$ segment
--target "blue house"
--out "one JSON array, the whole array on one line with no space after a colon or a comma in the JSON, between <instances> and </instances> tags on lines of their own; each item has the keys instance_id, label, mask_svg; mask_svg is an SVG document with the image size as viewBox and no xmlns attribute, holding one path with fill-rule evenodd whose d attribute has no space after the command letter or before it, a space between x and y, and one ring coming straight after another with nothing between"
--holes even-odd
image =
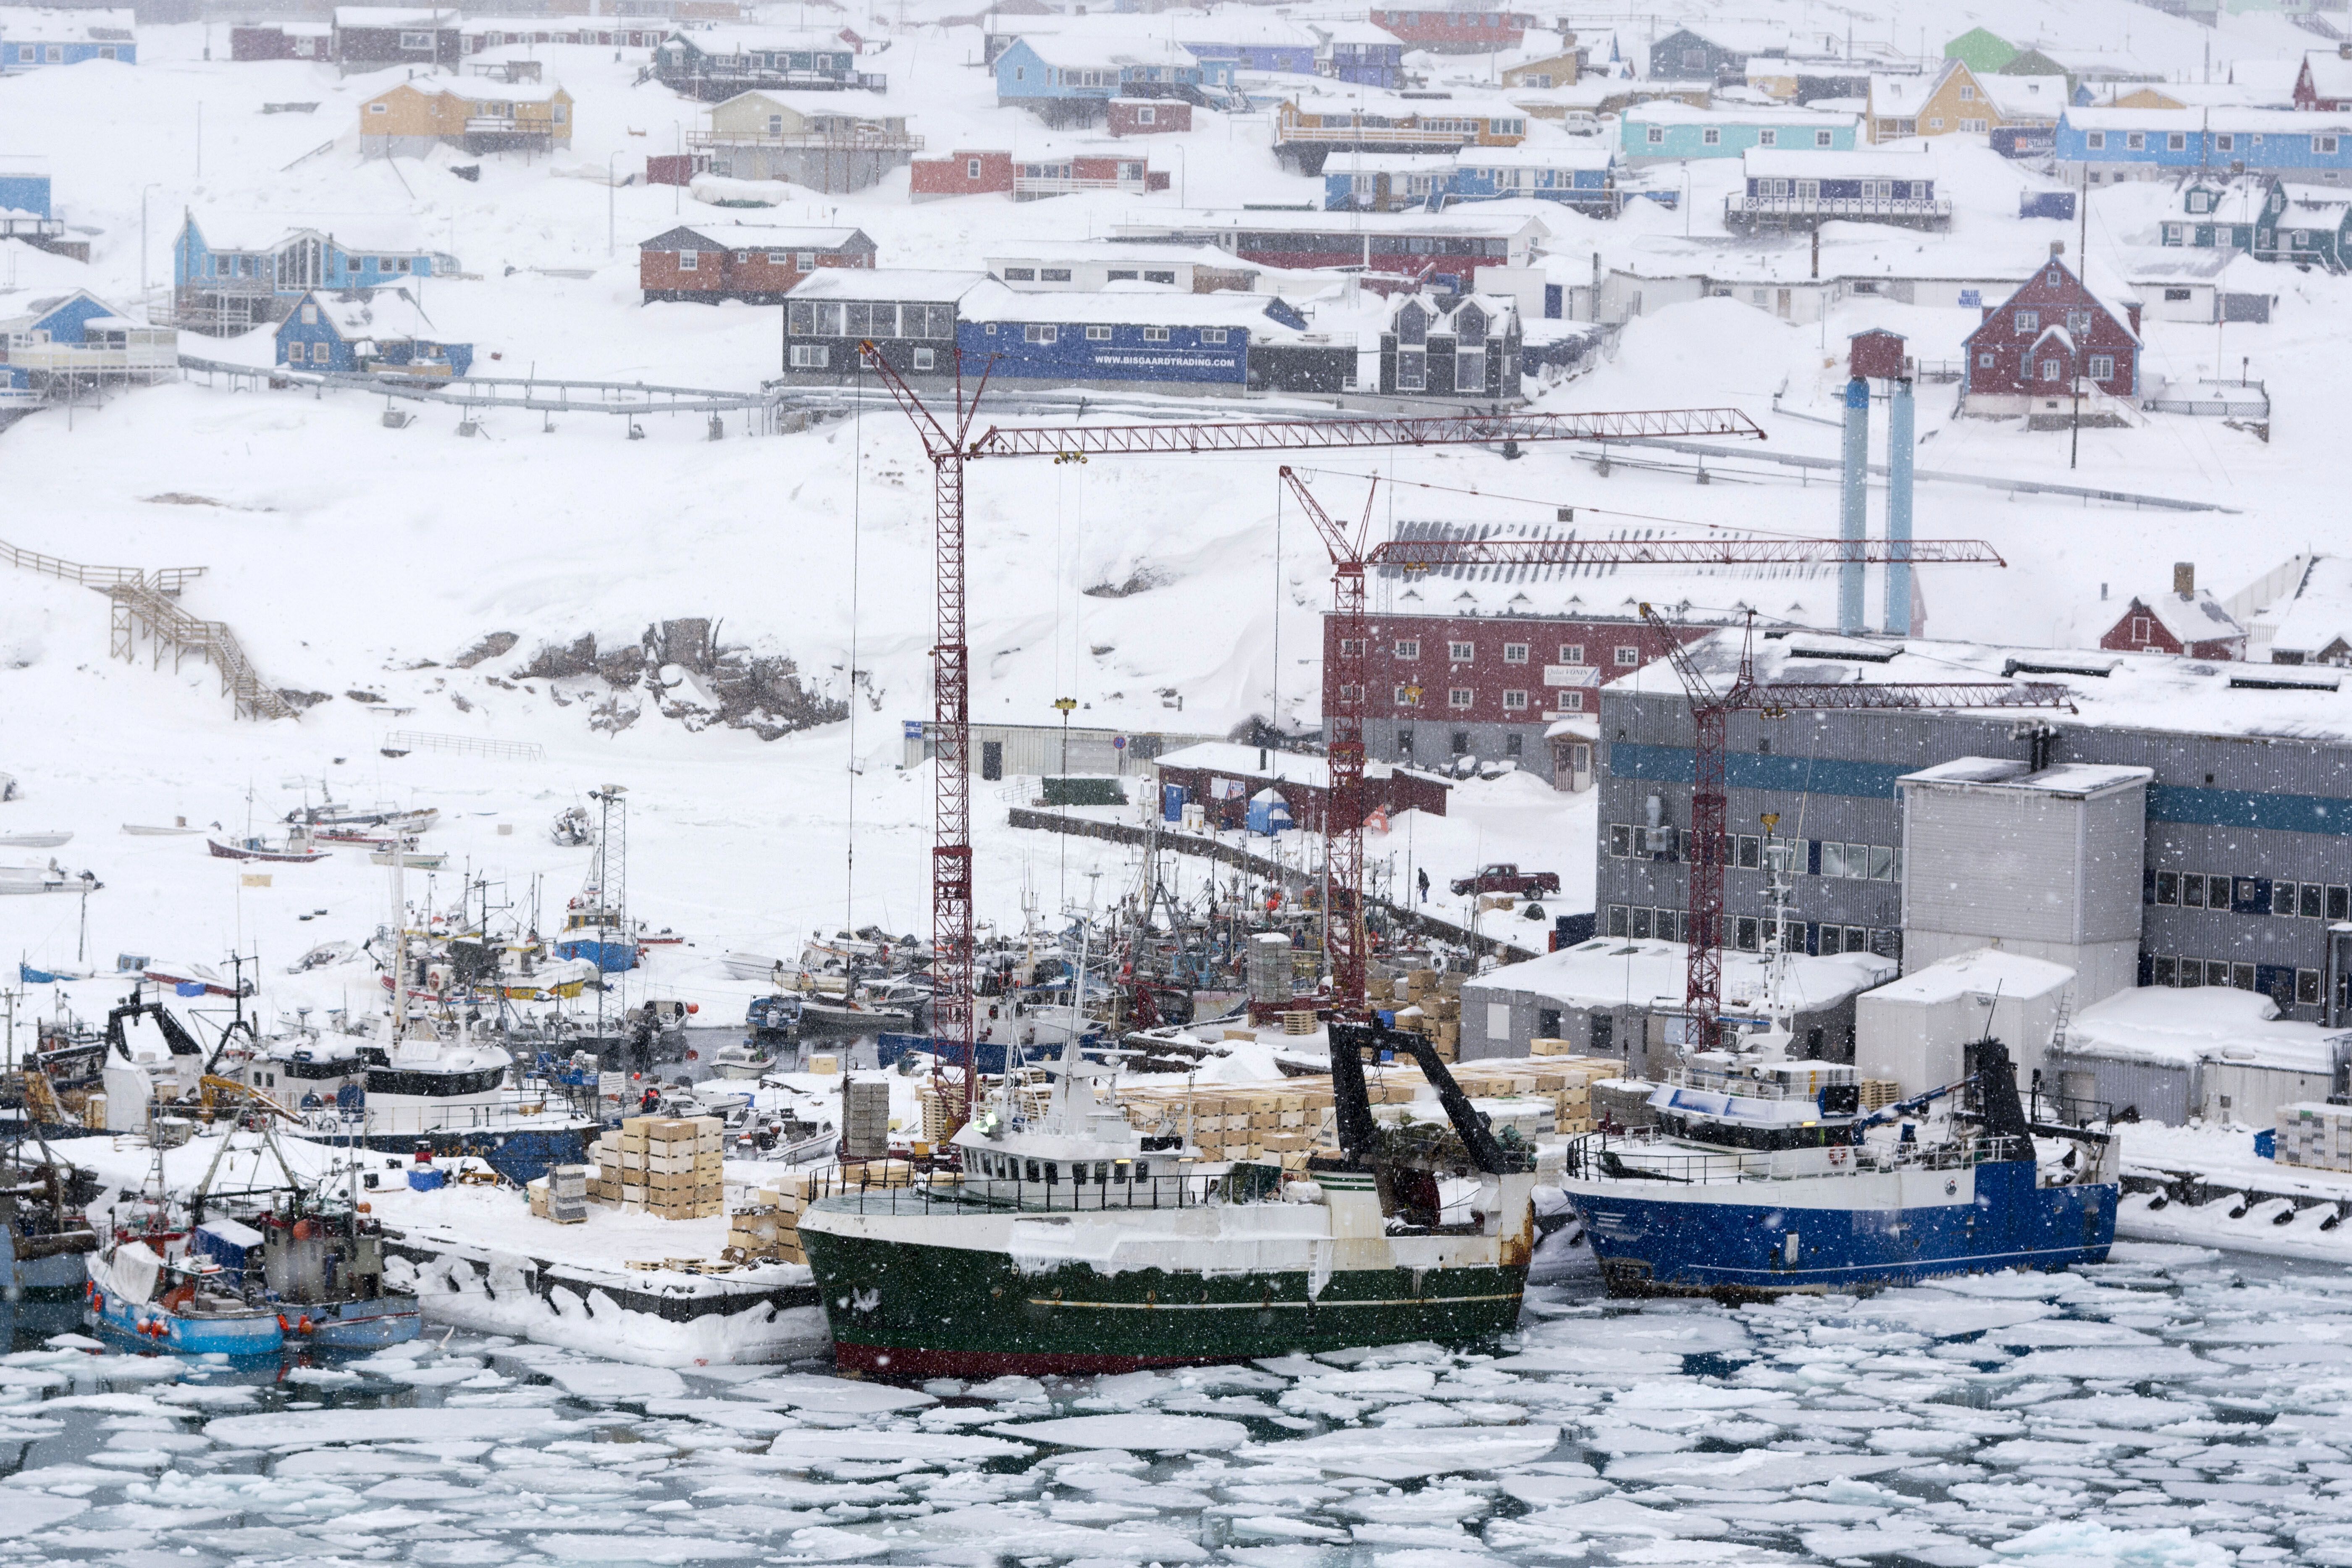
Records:
<instances>
[{"instance_id":1,"label":"blue house","mask_svg":"<svg viewBox=\"0 0 2352 1568\"><path fill-rule=\"evenodd\" d=\"M1179 18L1168 23L1177 42L1198 59L1240 71L1310 75L1316 73L1318 47L1315 36L1297 25L1277 17L1257 17L1228 11L1202 18Z\"/></svg>"},{"instance_id":2,"label":"blue house","mask_svg":"<svg viewBox=\"0 0 2352 1568\"><path fill-rule=\"evenodd\" d=\"M0 12L0 75L15 74L49 67L100 60L136 63L135 13L131 10L19 10L12 7Z\"/></svg>"},{"instance_id":3,"label":"blue house","mask_svg":"<svg viewBox=\"0 0 2352 1568\"><path fill-rule=\"evenodd\" d=\"M1732 232L1757 227L1812 228L1832 220L1883 223L1901 226L1940 229L1949 225L1952 203L1937 193L1934 161L1925 153L1867 150L1846 153L1751 149L1743 158L1742 190L1725 198L1724 222Z\"/></svg>"},{"instance_id":4,"label":"blue house","mask_svg":"<svg viewBox=\"0 0 2352 1568\"><path fill-rule=\"evenodd\" d=\"M2059 120L2054 138L2055 162L2090 183L2203 174L2218 177L2249 173L2276 174L2310 183L2352 184L2352 113L2235 109L2154 110L2070 107Z\"/></svg>"},{"instance_id":5,"label":"blue house","mask_svg":"<svg viewBox=\"0 0 2352 1568\"><path fill-rule=\"evenodd\" d=\"M1224 291L1195 295L1145 289L1075 293L1020 293L992 280L974 287L960 300L956 349L965 367L991 366L993 381L1065 385L1090 383L1158 387L1192 395L1238 392L1247 388L1252 350L1279 342L1295 344L1307 319L1277 297Z\"/></svg>"},{"instance_id":6,"label":"blue house","mask_svg":"<svg viewBox=\"0 0 2352 1568\"><path fill-rule=\"evenodd\" d=\"M184 324L212 332L233 332L284 318L297 301L314 289L342 292L397 286L414 278L455 275L461 270L457 257L422 244L405 225L362 218L323 226L277 227L277 219L261 227L251 220L209 232L190 214L173 243L173 281L179 317Z\"/></svg>"},{"instance_id":7,"label":"blue house","mask_svg":"<svg viewBox=\"0 0 2352 1568\"><path fill-rule=\"evenodd\" d=\"M1518 146L1465 149L1446 194L1446 203L1514 199L1537 199L1564 204L1598 215L1613 214L1617 207L1614 176L1616 158L1607 144L1558 144L1530 141Z\"/></svg>"},{"instance_id":8,"label":"blue house","mask_svg":"<svg viewBox=\"0 0 2352 1568\"><path fill-rule=\"evenodd\" d=\"M60 379L145 382L177 373L176 333L171 328L152 326L129 319L86 290L31 299L18 314L0 319L0 361L30 377L32 385L56 385Z\"/></svg>"},{"instance_id":9,"label":"blue house","mask_svg":"<svg viewBox=\"0 0 2352 1568\"><path fill-rule=\"evenodd\" d=\"M51 219L51 180L45 164L30 159L10 158L0 159L0 219L14 215L42 219Z\"/></svg>"},{"instance_id":10,"label":"blue house","mask_svg":"<svg viewBox=\"0 0 2352 1568\"><path fill-rule=\"evenodd\" d=\"M1316 22L1307 24L1325 40L1315 65L1318 73L1345 83L1392 89L1404 86L1402 58L1405 44L1395 35L1367 22Z\"/></svg>"},{"instance_id":11,"label":"blue house","mask_svg":"<svg viewBox=\"0 0 2352 1568\"><path fill-rule=\"evenodd\" d=\"M1111 98L1180 98L1200 102L1203 84L1231 85L1234 67L1228 62L1202 60L1179 45L1144 40L1110 42L1079 38L1027 36L1015 39L999 57L993 66L1000 105L1031 109L1050 125L1094 124L1105 120Z\"/></svg>"},{"instance_id":12,"label":"blue house","mask_svg":"<svg viewBox=\"0 0 2352 1568\"><path fill-rule=\"evenodd\" d=\"M1664 162L1738 158L1757 148L1793 152L1853 152L1857 145L1859 117L1793 109L1747 106L1702 110L1676 100L1662 99L1628 106L1621 116L1621 156L1627 164L1635 167Z\"/></svg>"},{"instance_id":13,"label":"blue house","mask_svg":"<svg viewBox=\"0 0 2352 1568\"><path fill-rule=\"evenodd\" d=\"M276 361L290 369L348 373L391 373L438 379L461 378L468 373L473 357L472 345L442 340L404 289L393 288L336 297L313 292L303 295L276 331Z\"/></svg>"}]
</instances>

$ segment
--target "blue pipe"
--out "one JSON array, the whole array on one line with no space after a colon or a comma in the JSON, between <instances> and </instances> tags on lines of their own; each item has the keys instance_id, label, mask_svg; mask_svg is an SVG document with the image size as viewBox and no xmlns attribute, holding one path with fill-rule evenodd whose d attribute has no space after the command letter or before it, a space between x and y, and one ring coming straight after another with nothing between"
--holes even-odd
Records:
<instances>
[{"instance_id":1,"label":"blue pipe","mask_svg":"<svg viewBox=\"0 0 2352 1568\"><path fill-rule=\"evenodd\" d=\"M1907 379L1897 379L1893 384L1889 418L1887 535L1893 557L1886 569L1885 617L1886 632L1897 636L1912 633L1913 570L1906 547L1913 538L1914 461L1915 449L1913 383Z\"/></svg>"},{"instance_id":2,"label":"blue pipe","mask_svg":"<svg viewBox=\"0 0 2352 1568\"><path fill-rule=\"evenodd\" d=\"M1846 390L1843 452L1841 540L1859 541L1866 538L1869 404L1868 382L1858 377L1850 380ZM1865 567L1857 559L1841 565L1839 583L1839 631L1847 635L1859 635L1864 629L1864 596Z\"/></svg>"}]
</instances>

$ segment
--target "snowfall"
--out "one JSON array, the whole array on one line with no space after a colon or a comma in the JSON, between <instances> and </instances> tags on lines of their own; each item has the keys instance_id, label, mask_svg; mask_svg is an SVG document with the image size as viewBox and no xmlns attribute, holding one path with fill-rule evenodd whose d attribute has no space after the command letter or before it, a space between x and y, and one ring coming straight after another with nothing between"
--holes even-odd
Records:
<instances>
[{"instance_id":1,"label":"snowfall","mask_svg":"<svg viewBox=\"0 0 2352 1568\"><path fill-rule=\"evenodd\" d=\"M1476 1355L1416 1346L1174 1375L895 1388L831 1379L821 1366L665 1369L438 1324L396 1354L259 1371L125 1353L78 1336L79 1312L18 1305L0 1373L0 1443L16 1445L0 1561L168 1562L1194 1563L1264 1568L1894 1560L2164 1568L2352 1560L2352 1278L2341 1267L2126 1242L2103 1268L1747 1308L1610 1305L1575 1271L1536 1288L1516 1341ZM469 439L444 404L397 430L356 392L236 391L199 377L36 415L0 434L5 544L89 564L205 567L182 602L232 627L270 685L328 695L294 722L237 724L208 667L109 658L107 604L89 589L18 570L0 575L0 833L71 832L51 855L103 883L89 895L0 898L0 954L49 970L259 956L264 1022L368 1008L377 978L364 963L284 972L314 945L363 939L392 915L386 873L357 854L264 869L209 858L201 837L124 837L123 825L265 826L320 793L441 810L410 897L446 909L466 879L546 929L587 878L589 852L550 842L549 820L604 785L625 786L630 910L679 936L621 998L676 998L730 1024L753 989L721 972L725 951L790 956L812 929L926 930L932 778L901 737L929 711L931 476L908 421L884 403L783 436L679 418L490 414ZM777 369L773 308L640 304L634 245L680 222L842 223L866 232L886 267L952 267L1202 208L1318 200L1273 161L1268 117L1213 115L1138 149L1179 177L1166 194L908 204L905 171L850 196L780 187L760 213L642 183L643 158L679 146L698 111L594 47L530 48L574 99L575 144L552 159L362 161L354 107L394 79L293 63L228 65L225 26L141 28L141 58L0 79L0 153L42 158L89 264L0 247L0 314L79 287L133 313L162 296L182 214L242 227L392 224L461 257L465 277L424 282L419 304L488 372L751 391ZM1050 724L1192 734L1317 723L1328 560L1265 456L975 465L970 496L973 717ZM2274 404L2268 437L2181 415L2067 437L1958 419L1933 387L1919 403L1922 469L2159 495L2209 509L2161 510L1922 480L1918 535L1989 540L2008 564L1922 571L1934 636L2067 646L2183 559L2222 593L2331 538L2352 280L2281 270L2268 325L2148 324L2152 376L2260 378ZM1428 519L1665 532L1833 533L1834 488L1751 457L1709 458L1707 480L1541 446L1332 456L1307 465L1326 503L1385 530ZM1636 319L1609 361L1541 398L1543 411L1736 405L1784 453L1831 457L1846 334L1893 326L1923 359L1951 358L1974 313L1854 298L1811 326L1715 298ZM2315 39L2274 13L2226 14L2213 31L2119 0L1823 6L1754 0L1740 19L1915 47L1979 26L2050 48L2116 55L2171 80L2275 79ZM1564 911L1591 906L1594 802L1507 771L1459 784L1443 818L1408 812L1369 846L1384 875L1444 882L1492 859L1559 873ZM690 671L628 687L520 673L546 647L625 645L677 618L702 618L852 716L774 740L669 716L698 700ZM1957 213L1948 236L1831 233L1829 244L2027 265L2055 241L2118 267L2157 238L2161 187L2097 192L2082 228L2013 217L2034 176L1954 137L1931 152ZM929 3L856 20L928 147L1068 151L1084 140L994 105L977 29L930 25ZM1127 892L1135 868L1113 845L1010 829L1031 779L977 788L978 907L998 928ZM1715 244L1734 166L1696 167L1679 211L1638 202L1614 224L1533 204L1567 266L1626 265ZM1568 585L1585 610L1820 612L1825 580L1619 571ZM94 1017L124 988L103 977L19 998L12 1026L63 1003ZM523 745L528 760L385 745L394 729ZM271 357L264 333L182 348L253 366ZM1653 23L1580 37L1638 58ZM1475 88L1487 61L1418 61ZM1705 13L1663 5L1657 32Z\"/></svg>"}]
</instances>

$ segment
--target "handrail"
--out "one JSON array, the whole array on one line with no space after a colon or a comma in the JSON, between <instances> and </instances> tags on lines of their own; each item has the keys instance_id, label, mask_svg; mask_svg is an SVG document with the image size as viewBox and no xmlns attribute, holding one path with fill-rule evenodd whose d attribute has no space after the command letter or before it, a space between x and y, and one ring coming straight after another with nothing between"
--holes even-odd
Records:
<instances>
[{"instance_id":1,"label":"handrail","mask_svg":"<svg viewBox=\"0 0 2352 1568\"><path fill-rule=\"evenodd\" d=\"M1273 1166L1245 1162L1226 1171L1083 1182L1049 1182L908 1171L902 1183L834 1173L814 1176L809 1200L835 1199L835 1207L861 1213L886 1213L986 1210L1024 1214L1096 1212L1202 1207L1213 1204L1278 1201L1282 1173Z\"/></svg>"},{"instance_id":2,"label":"handrail","mask_svg":"<svg viewBox=\"0 0 2352 1568\"><path fill-rule=\"evenodd\" d=\"M1826 1145L1811 1149L1730 1151L1719 1154L1681 1152L1690 1145L1663 1140L1651 1129L1638 1129L1631 1134L1589 1134L1570 1140L1565 1166L1570 1175L1582 1180L1686 1186L1728 1185L1867 1172L1963 1169L1981 1164L2032 1156L2008 1150L2006 1138L1971 1137L1934 1145L1901 1144L1890 1149L1883 1145Z\"/></svg>"}]
</instances>

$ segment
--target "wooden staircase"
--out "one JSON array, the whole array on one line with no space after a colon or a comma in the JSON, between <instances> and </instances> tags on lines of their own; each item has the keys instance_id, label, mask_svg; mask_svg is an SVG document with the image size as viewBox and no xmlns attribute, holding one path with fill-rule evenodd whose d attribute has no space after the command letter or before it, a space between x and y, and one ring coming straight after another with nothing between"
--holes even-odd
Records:
<instances>
[{"instance_id":1,"label":"wooden staircase","mask_svg":"<svg viewBox=\"0 0 2352 1568\"><path fill-rule=\"evenodd\" d=\"M131 662L142 632L148 638L155 668L169 651L176 671L188 655L201 656L220 673L223 694L232 696L238 718L270 719L297 717L298 710L264 682L226 623L198 619L183 610L176 600L187 582L205 572L203 567L142 569L78 563L0 541L0 563L78 583L107 595L111 608L110 655Z\"/></svg>"}]
</instances>

